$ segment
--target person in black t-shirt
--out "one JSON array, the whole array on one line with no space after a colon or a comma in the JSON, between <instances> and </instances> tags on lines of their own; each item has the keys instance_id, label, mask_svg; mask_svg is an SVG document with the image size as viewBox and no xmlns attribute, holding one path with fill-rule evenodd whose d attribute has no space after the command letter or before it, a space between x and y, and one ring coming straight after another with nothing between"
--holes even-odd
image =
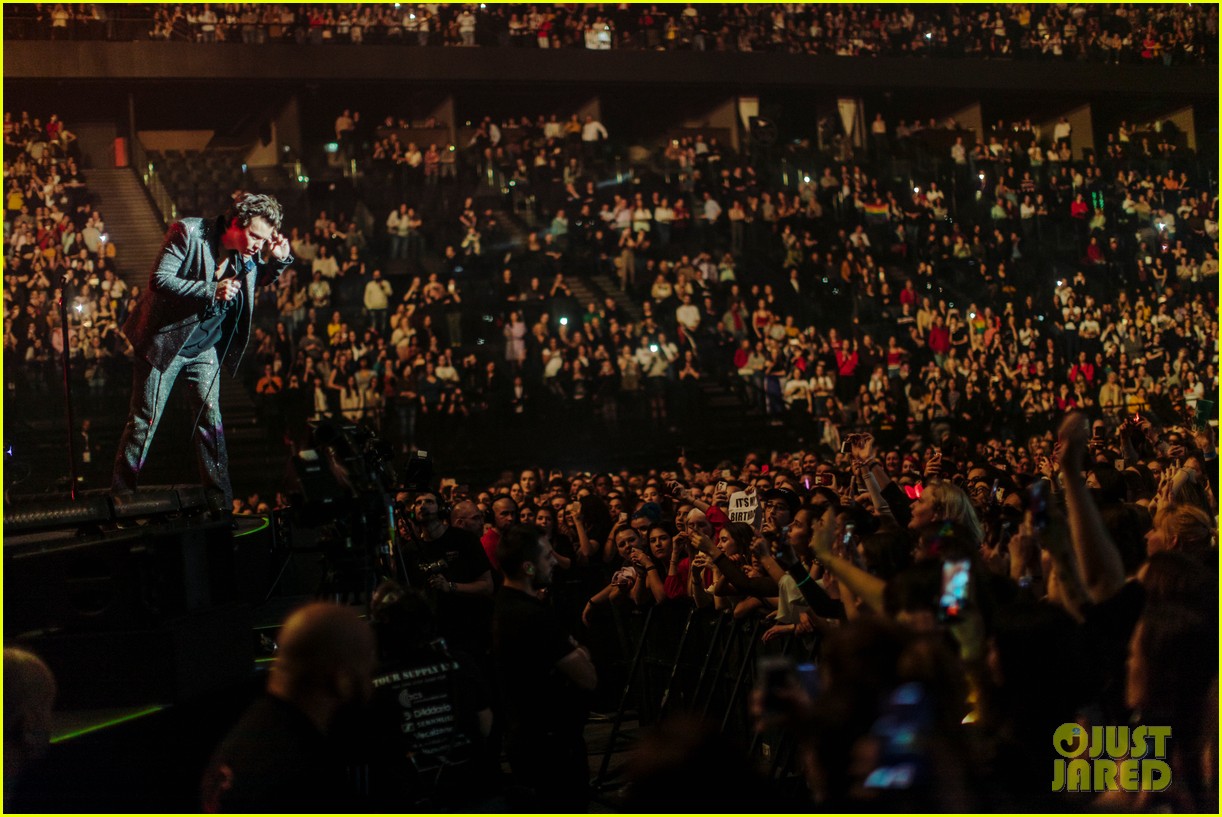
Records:
<instances>
[{"instance_id":1,"label":"person in black t-shirt","mask_svg":"<svg viewBox=\"0 0 1222 817\"><path fill-rule=\"evenodd\" d=\"M597 686L597 674L587 649L579 645L563 626L552 608L537 595L551 583L556 558L544 531L536 525L511 526L497 546L497 556L506 581L497 596L493 618L493 657L505 714L508 755L516 783L529 792L530 802L517 804L529 811L585 811L588 805L588 766L583 731L586 713L585 696Z\"/></svg>"},{"instance_id":2,"label":"person in black t-shirt","mask_svg":"<svg viewBox=\"0 0 1222 817\"><path fill-rule=\"evenodd\" d=\"M398 811L409 806L418 811L462 811L476 808L497 780L499 771L485 744L493 723L488 689L470 655L449 648L444 638L437 638L436 622L423 591L402 588L396 582L385 582L375 591L371 605L371 619L377 636L380 663L373 680L374 692L370 712L370 786L374 810Z\"/></svg>"},{"instance_id":3,"label":"person in black t-shirt","mask_svg":"<svg viewBox=\"0 0 1222 817\"><path fill-rule=\"evenodd\" d=\"M439 631L451 644L478 656L486 654L489 644L493 586L491 566L477 538L466 531L452 526L440 514L436 493L426 491L416 495L413 501L411 519L400 521L415 525L416 541L406 537L404 550L411 586L427 590L434 604Z\"/></svg>"}]
</instances>

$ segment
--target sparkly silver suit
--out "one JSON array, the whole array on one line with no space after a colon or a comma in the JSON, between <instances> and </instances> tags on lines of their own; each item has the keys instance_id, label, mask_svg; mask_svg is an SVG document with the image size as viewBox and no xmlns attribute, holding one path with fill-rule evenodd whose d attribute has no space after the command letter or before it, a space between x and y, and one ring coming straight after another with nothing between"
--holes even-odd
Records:
<instances>
[{"instance_id":1,"label":"sparkly silver suit","mask_svg":"<svg viewBox=\"0 0 1222 817\"><path fill-rule=\"evenodd\" d=\"M133 385L129 416L120 441L112 479L112 490L118 493L134 490L147 460L150 444L166 407L174 382L184 376L192 411L200 418L194 436L201 483L224 493L227 509L233 502L219 401L218 348L225 350L224 366L235 375L250 336L256 285L270 285L292 262L292 258L256 263L254 271L242 276L242 310L218 344L191 358L179 357L180 352L216 298L216 271L225 256L219 241L227 223L222 219L185 218L174 223L168 231L148 285L122 328L135 350Z\"/></svg>"}]
</instances>

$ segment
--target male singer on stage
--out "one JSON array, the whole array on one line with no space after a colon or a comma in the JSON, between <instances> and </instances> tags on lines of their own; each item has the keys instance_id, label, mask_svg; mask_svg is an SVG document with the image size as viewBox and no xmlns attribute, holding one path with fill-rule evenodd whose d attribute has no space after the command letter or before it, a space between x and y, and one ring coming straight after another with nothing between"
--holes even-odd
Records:
<instances>
[{"instance_id":1,"label":"male singer on stage","mask_svg":"<svg viewBox=\"0 0 1222 817\"><path fill-rule=\"evenodd\" d=\"M244 193L237 196L227 214L214 220L184 218L171 225L148 285L122 328L135 350L133 386L129 416L121 438L113 472L112 491L116 494L134 491L176 378L184 377L196 423L193 438L202 484L223 492L226 512L232 507L232 493L219 404L219 372L222 361L232 376L240 363L250 335L256 285L271 285L292 262L289 240L280 233L282 206L272 196Z\"/></svg>"}]
</instances>

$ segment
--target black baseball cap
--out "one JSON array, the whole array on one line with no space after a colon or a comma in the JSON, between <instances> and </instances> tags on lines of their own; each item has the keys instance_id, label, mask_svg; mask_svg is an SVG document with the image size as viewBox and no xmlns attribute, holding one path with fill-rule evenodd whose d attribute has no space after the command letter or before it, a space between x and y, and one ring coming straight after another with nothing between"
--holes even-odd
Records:
<instances>
[{"instance_id":1,"label":"black baseball cap","mask_svg":"<svg viewBox=\"0 0 1222 817\"><path fill-rule=\"evenodd\" d=\"M785 488L773 488L763 492L762 497L765 501L773 499L782 499L787 505L791 515L795 513L801 508L802 501L799 495L793 491Z\"/></svg>"}]
</instances>

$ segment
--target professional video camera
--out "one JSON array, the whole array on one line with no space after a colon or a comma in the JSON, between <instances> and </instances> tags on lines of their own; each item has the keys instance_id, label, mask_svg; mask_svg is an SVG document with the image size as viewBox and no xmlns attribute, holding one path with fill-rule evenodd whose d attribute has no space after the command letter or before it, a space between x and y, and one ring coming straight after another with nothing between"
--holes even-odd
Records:
<instances>
[{"instance_id":1,"label":"professional video camera","mask_svg":"<svg viewBox=\"0 0 1222 817\"><path fill-rule=\"evenodd\" d=\"M380 578L402 577L403 571L394 547L396 533L394 496L399 484L392 460L391 448L368 429L347 422L325 421L312 424L311 448L300 450L290 462L294 485L290 491L290 509L281 522L282 528L291 532L289 539L311 539L328 561L328 574L323 586L328 594L369 593ZM304 542L290 541L292 547Z\"/></svg>"}]
</instances>

